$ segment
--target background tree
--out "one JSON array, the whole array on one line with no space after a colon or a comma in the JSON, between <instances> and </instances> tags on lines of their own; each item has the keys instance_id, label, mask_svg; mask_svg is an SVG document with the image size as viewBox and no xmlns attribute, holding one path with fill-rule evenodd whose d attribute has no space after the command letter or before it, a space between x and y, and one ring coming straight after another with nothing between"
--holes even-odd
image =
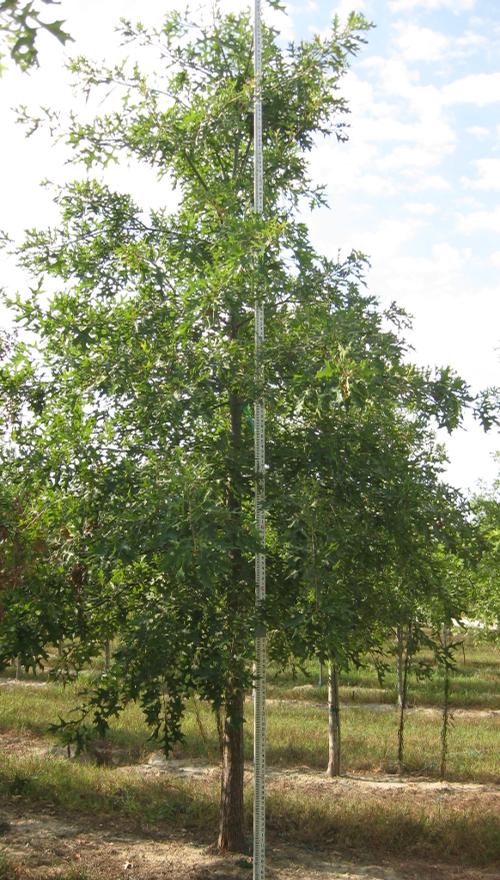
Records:
<instances>
[{"instance_id":1,"label":"background tree","mask_svg":"<svg viewBox=\"0 0 500 880\"><path fill-rule=\"evenodd\" d=\"M474 515L483 543L483 552L479 563L470 582L470 597L469 616L474 620L480 622L484 633L493 638L498 636L500 625L500 479L496 479L490 490L478 495L473 498L472 505Z\"/></svg>"},{"instance_id":2,"label":"background tree","mask_svg":"<svg viewBox=\"0 0 500 880\"><path fill-rule=\"evenodd\" d=\"M272 423L271 446L281 447L282 455L274 455L270 483L289 487L286 500L270 504L281 516L275 530L295 563L294 576L301 585L294 626L274 635L273 656L301 660L313 656L329 665L329 774L340 773L340 708L338 698L339 672L360 664L367 655L378 656L393 624L408 627L406 643L413 653L425 639L426 603L436 586L436 573L428 560L434 549L463 518L456 495L439 480L443 463L442 450L436 446L430 426L433 420L452 431L460 422L462 412L472 401L464 383L447 369L434 375L407 364L401 330L407 319L395 309L383 316L368 297L362 295L347 274L345 288L338 282L330 299L324 287L321 302L312 309L296 309L288 327L288 343L283 359L295 365L280 421ZM401 713L401 765L405 706ZM410 656L406 651L406 681Z\"/></svg>"}]
</instances>

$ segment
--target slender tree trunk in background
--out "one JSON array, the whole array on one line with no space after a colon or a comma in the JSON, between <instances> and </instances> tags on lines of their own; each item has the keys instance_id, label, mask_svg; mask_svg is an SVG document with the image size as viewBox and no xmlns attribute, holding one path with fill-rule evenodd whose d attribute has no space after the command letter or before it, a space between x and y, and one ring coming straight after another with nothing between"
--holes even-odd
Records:
<instances>
[{"instance_id":1,"label":"slender tree trunk in background","mask_svg":"<svg viewBox=\"0 0 500 880\"><path fill-rule=\"evenodd\" d=\"M449 703L450 681L450 672L448 664L448 649L450 641L450 632L446 623L443 627L443 646L446 654L444 672L443 699L442 727L441 732L441 749L440 778L441 782L445 779L447 767L448 740L449 722Z\"/></svg>"},{"instance_id":2,"label":"slender tree trunk in background","mask_svg":"<svg viewBox=\"0 0 500 880\"><path fill-rule=\"evenodd\" d=\"M20 656L19 655L16 657L15 670L15 680L19 680L21 676L21 671L22 669Z\"/></svg>"},{"instance_id":3,"label":"slender tree trunk in background","mask_svg":"<svg viewBox=\"0 0 500 880\"><path fill-rule=\"evenodd\" d=\"M106 639L104 643L104 669L106 673L109 672L110 667L111 657L110 640Z\"/></svg>"},{"instance_id":4,"label":"slender tree trunk in background","mask_svg":"<svg viewBox=\"0 0 500 880\"><path fill-rule=\"evenodd\" d=\"M404 652L404 646L403 629L401 625L398 625L396 630L397 646L397 704L399 709L401 709L403 702L403 692L404 664L403 660Z\"/></svg>"},{"instance_id":5,"label":"slender tree trunk in background","mask_svg":"<svg viewBox=\"0 0 500 880\"><path fill-rule=\"evenodd\" d=\"M241 852L246 850L243 795L244 781L244 694L241 688L229 681L226 687L222 737L222 760L220 816L218 848L223 851ZM243 403L237 394L231 393L229 399L230 428L231 432L231 456L228 463L227 509L230 513L233 532L229 553L231 569L231 586L228 596L228 611L236 620L240 611L242 579L242 556L239 544L239 532L242 514L241 497L241 452ZM233 315L231 321L231 339L237 340L238 315Z\"/></svg>"},{"instance_id":6,"label":"slender tree trunk in background","mask_svg":"<svg viewBox=\"0 0 500 880\"><path fill-rule=\"evenodd\" d=\"M58 651L58 656L60 659L63 655L64 645L64 641L62 640L61 639L58 643L57 649Z\"/></svg>"},{"instance_id":7,"label":"slender tree trunk in background","mask_svg":"<svg viewBox=\"0 0 500 880\"><path fill-rule=\"evenodd\" d=\"M408 675L410 656L411 624L408 624L408 630L407 643L403 653L402 674L401 704L399 707L398 746L398 754L397 758L398 764L398 771L401 776L404 770L404 738L405 716L407 700L407 693Z\"/></svg>"},{"instance_id":8,"label":"slender tree trunk in background","mask_svg":"<svg viewBox=\"0 0 500 880\"><path fill-rule=\"evenodd\" d=\"M319 669L318 686L318 687L322 687L324 683L323 678L323 665L320 661Z\"/></svg>"},{"instance_id":9,"label":"slender tree trunk in background","mask_svg":"<svg viewBox=\"0 0 500 880\"><path fill-rule=\"evenodd\" d=\"M216 720L217 732L218 736L219 752L221 767L223 762L224 737L223 714L221 708L217 707L214 711Z\"/></svg>"},{"instance_id":10,"label":"slender tree trunk in background","mask_svg":"<svg viewBox=\"0 0 500 880\"><path fill-rule=\"evenodd\" d=\"M339 693L339 681L338 668L335 662L331 662L328 668L328 701L329 723L329 760L327 774L331 777L335 777L340 775L341 760L341 739L340 716Z\"/></svg>"},{"instance_id":11,"label":"slender tree trunk in background","mask_svg":"<svg viewBox=\"0 0 500 880\"><path fill-rule=\"evenodd\" d=\"M243 800L244 760L243 713L244 705L244 695L241 689L227 693L226 698L225 715L223 723L223 736L220 815L218 846L221 851L243 852L246 848Z\"/></svg>"}]
</instances>

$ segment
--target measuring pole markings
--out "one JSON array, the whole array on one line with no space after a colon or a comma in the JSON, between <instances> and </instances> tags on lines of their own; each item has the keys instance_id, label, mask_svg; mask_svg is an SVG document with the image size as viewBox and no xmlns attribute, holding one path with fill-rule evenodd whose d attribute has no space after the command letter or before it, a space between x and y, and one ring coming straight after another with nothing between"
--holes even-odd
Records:
<instances>
[{"instance_id":1,"label":"measuring pole markings","mask_svg":"<svg viewBox=\"0 0 500 880\"><path fill-rule=\"evenodd\" d=\"M255 639L256 658L254 674L254 822L253 880L265 880L265 783L266 707L265 703L266 683L266 630L258 624ZM254 432L255 454L255 519L261 550L256 554L255 565L256 606L258 610L266 595L265 518L265 408L263 396L255 401L255 425ZM264 206L263 187L262 95L261 90L262 65L261 0L255 0L254 13L254 73L255 83L254 106L254 210L257 215L262 215ZM255 289L255 366L257 386L262 390L263 380L262 352L264 340L264 310L262 292L258 287L258 278Z\"/></svg>"}]
</instances>

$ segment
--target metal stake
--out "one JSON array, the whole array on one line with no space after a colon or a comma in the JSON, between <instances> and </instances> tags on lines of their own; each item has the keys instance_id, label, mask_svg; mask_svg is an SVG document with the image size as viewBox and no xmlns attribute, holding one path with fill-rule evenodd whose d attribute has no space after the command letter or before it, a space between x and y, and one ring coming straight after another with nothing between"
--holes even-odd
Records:
<instances>
[{"instance_id":1,"label":"metal stake","mask_svg":"<svg viewBox=\"0 0 500 880\"><path fill-rule=\"evenodd\" d=\"M265 773L266 757L265 753L266 737L266 630L259 626L256 632L256 659L254 673L254 823L253 880L265 880ZM256 606L258 610L266 595L266 558L264 550L265 542L265 414L264 401L262 397L255 401L255 520L262 551L256 554L255 564ZM262 58L261 27L261 0L255 0L254 15L254 73L255 83L254 106L254 210L257 215L262 215L264 206L263 195L262 97L261 90ZM261 291L255 289L255 359L257 383L262 386L263 377L262 350L264 339L264 309Z\"/></svg>"}]
</instances>

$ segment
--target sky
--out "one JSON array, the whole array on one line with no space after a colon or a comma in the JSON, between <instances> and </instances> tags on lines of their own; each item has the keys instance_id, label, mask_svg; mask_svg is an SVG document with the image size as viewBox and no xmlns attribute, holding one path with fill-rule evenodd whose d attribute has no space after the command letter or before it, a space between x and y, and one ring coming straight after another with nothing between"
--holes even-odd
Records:
<instances>
[{"instance_id":1,"label":"sky","mask_svg":"<svg viewBox=\"0 0 500 880\"><path fill-rule=\"evenodd\" d=\"M363 49L342 81L341 91L350 104L349 143L319 140L310 159L313 178L325 185L330 207L306 217L316 248L331 256L361 249L370 259L367 287L385 306L395 301L413 315L412 359L422 365L452 366L475 390L500 383L500 6L497 0L301 0L286 4L287 15L266 11L286 41L326 33L335 13L343 22L353 8L374 24ZM35 111L41 105L88 111L72 92L64 61L78 53L109 62L123 56L113 27L121 16L158 24L165 10L179 7L180 0L62 0L57 13L76 40L65 50L47 36L40 40L40 68L27 77L11 66L0 80L0 117L3 123L0 144L0 228L20 238L24 229L56 222L57 216L48 188L39 186L42 179L60 182L84 173L67 164L68 152L42 132L27 140L12 108L23 104ZM499 471L492 454L500 448L498 433L486 434L468 418L463 430L438 438L447 444L450 464L445 478L465 491L475 491L479 481L490 484ZM136 166L109 171L108 182L131 191L144 207L172 204L166 181L158 182L150 172ZM12 290L31 283L7 261L1 269L0 285ZM244 0L221 0L226 9L246 8ZM211 2L197 1L197 15L210 15ZM9 316L1 314L0 321L7 325Z\"/></svg>"}]
</instances>

